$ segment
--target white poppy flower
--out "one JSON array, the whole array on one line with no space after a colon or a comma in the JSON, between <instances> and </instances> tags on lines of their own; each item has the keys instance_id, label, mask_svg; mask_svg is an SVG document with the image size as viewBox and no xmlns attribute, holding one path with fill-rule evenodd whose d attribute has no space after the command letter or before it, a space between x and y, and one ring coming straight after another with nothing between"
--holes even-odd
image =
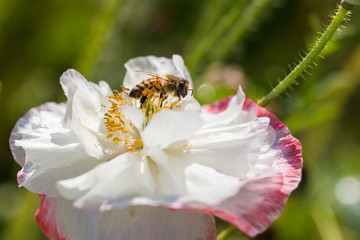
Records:
<instances>
[{"instance_id":1,"label":"white poppy flower","mask_svg":"<svg viewBox=\"0 0 360 240\"><path fill-rule=\"evenodd\" d=\"M301 178L302 159L300 142L290 135L288 128L269 112L245 97L240 87L237 94L212 105L200 106L190 94L175 104L170 104L171 99L155 112L151 118L139 108L139 100L129 97L126 91L113 93L105 81L97 84L88 81L79 73L74 70L69 70L61 76L60 82L68 99L66 103L47 103L31 110L18 121L11 134L10 145L14 158L23 167L18 175L18 184L40 195L41 205L35 218L49 239L158 239L185 239L216 239L214 215L229 222L251 237L263 232L280 214L290 194L297 186ZM172 59L151 56L135 58L126 63L127 71L123 85L130 89L148 77L137 70L167 75L171 74L189 80L192 87L190 75L181 57L175 54Z\"/></svg>"}]
</instances>

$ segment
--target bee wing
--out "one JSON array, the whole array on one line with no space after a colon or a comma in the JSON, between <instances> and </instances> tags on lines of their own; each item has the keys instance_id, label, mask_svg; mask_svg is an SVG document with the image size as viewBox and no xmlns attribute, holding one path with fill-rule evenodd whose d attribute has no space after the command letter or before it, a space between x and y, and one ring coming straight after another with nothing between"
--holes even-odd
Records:
<instances>
[{"instance_id":1,"label":"bee wing","mask_svg":"<svg viewBox=\"0 0 360 240\"><path fill-rule=\"evenodd\" d=\"M160 78L160 79L168 81L169 80L168 77L167 77L163 75L150 72L147 72L139 70L134 70L137 72L146 74L150 76Z\"/></svg>"}]
</instances>

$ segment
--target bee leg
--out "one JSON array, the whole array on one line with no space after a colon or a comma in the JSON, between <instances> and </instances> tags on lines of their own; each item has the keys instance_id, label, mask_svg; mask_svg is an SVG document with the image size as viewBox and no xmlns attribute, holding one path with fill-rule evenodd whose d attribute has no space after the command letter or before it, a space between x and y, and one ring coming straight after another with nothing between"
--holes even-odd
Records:
<instances>
[{"instance_id":1,"label":"bee leg","mask_svg":"<svg viewBox=\"0 0 360 240\"><path fill-rule=\"evenodd\" d=\"M160 103L160 107L161 109L164 99L163 101L163 97L164 95L162 90L160 93L159 99Z\"/></svg>"},{"instance_id":2,"label":"bee leg","mask_svg":"<svg viewBox=\"0 0 360 240\"><path fill-rule=\"evenodd\" d=\"M177 90L176 95L178 98L178 103L181 99L181 94L179 90L178 92Z\"/></svg>"},{"instance_id":3,"label":"bee leg","mask_svg":"<svg viewBox=\"0 0 360 240\"><path fill-rule=\"evenodd\" d=\"M144 104L147 98L146 96L142 96L140 100L140 108L142 108L143 102Z\"/></svg>"},{"instance_id":4,"label":"bee leg","mask_svg":"<svg viewBox=\"0 0 360 240\"><path fill-rule=\"evenodd\" d=\"M160 99L160 106L161 108L164 101L165 101L168 96L163 93L163 91L161 91L159 101Z\"/></svg>"}]
</instances>

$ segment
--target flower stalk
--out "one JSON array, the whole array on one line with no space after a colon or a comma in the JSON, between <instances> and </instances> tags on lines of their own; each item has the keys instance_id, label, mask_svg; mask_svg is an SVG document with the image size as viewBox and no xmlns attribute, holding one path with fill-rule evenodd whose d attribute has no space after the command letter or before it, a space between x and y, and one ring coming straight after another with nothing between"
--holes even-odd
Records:
<instances>
[{"instance_id":1,"label":"flower stalk","mask_svg":"<svg viewBox=\"0 0 360 240\"><path fill-rule=\"evenodd\" d=\"M320 38L315 42L314 46L311 50L295 68L268 94L258 101L258 104L263 107L265 106L287 89L314 61L317 56L318 56L334 34L339 28L350 11L341 5L340 6L336 14L333 18L331 22Z\"/></svg>"},{"instance_id":2,"label":"flower stalk","mask_svg":"<svg viewBox=\"0 0 360 240\"><path fill-rule=\"evenodd\" d=\"M231 225L225 229L221 232L220 233L217 237L217 240L225 240L237 231L237 228L233 225Z\"/></svg>"}]
</instances>

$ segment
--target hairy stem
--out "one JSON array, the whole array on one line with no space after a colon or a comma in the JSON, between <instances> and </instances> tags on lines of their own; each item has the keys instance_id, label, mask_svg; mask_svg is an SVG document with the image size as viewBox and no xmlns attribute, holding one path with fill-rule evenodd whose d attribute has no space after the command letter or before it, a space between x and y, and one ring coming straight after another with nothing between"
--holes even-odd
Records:
<instances>
[{"instance_id":1,"label":"hairy stem","mask_svg":"<svg viewBox=\"0 0 360 240\"><path fill-rule=\"evenodd\" d=\"M257 102L259 105L264 107L288 88L314 61L317 56L318 56L334 34L341 25L343 21L346 17L349 11L349 10L345 9L344 7L340 6L336 14L327 28L323 33L319 39L315 42L314 46L311 50L295 68L269 93Z\"/></svg>"}]
</instances>

